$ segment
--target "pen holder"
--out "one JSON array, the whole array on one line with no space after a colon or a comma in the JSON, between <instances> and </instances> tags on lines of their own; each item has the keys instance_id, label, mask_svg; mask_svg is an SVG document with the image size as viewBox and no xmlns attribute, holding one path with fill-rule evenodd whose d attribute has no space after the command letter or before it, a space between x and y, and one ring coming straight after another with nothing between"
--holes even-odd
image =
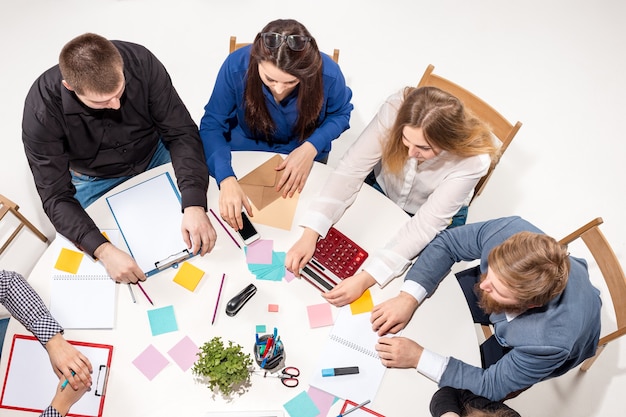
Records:
<instances>
[{"instance_id":1,"label":"pen holder","mask_svg":"<svg viewBox=\"0 0 626 417\"><path fill-rule=\"evenodd\" d=\"M284 346L280 338L274 339L272 334L266 334L257 338L254 348L254 353L255 359L260 368L267 370L272 370L279 366L284 358ZM272 342L267 352L267 347L271 340Z\"/></svg>"}]
</instances>

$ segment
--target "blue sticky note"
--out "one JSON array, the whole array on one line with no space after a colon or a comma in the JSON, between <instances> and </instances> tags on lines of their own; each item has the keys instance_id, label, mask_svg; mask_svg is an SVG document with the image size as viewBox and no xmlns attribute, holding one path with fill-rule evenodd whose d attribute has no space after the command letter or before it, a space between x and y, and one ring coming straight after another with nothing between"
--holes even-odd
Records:
<instances>
[{"instance_id":1,"label":"blue sticky note","mask_svg":"<svg viewBox=\"0 0 626 417\"><path fill-rule=\"evenodd\" d=\"M147 311L153 337L164 333L173 332L178 330L178 328L174 312L173 306L169 306L151 310Z\"/></svg>"},{"instance_id":2,"label":"blue sticky note","mask_svg":"<svg viewBox=\"0 0 626 417\"><path fill-rule=\"evenodd\" d=\"M256 325L256 333L265 333L266 331L266 325Z\"/></svg>"},{"instance_id":3,"label":"blue sticky note","mask_svg":"<svg viewBox=\"0 0 626 417\"><path fill-rule=\"evenodd\" d=\"M303 391L302 392L286 403L283 406L287 412L291 417L315 417L319 415L320 411L312 399L307 392Z\"/></svg>"}]
</instances>

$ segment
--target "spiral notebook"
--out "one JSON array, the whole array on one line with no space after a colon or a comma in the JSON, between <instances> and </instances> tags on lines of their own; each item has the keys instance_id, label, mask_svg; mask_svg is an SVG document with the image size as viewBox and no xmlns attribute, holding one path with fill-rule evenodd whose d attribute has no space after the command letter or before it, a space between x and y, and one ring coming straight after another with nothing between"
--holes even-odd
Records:
<instances>
[{"instance_id":1,"label":"spiral notebook","mask_svg":"<svg viewBox=\"0 0 626 417\"><path fill-rule=\"evenodd\" d=\"M110 329L114 327L116 300L116 284L108 275L104 266L87 255L77 252L78 250L73 244L58 233L53 244L61 259L63 252L68 251L79 256L76 273L71 273L57 267L52 270L50 288L50 311L53 317L66 329ZM115 230L107 230L106 235L116 245L120 233Z\"/></svg>"},{"instance_id":2,"label":"spiral notebook","mask_svg":"<svg viewBox=\"0 0 626 417\"><path fill-rule=\"evenodd\" d=\"M115 282L107 275L79 275L61 274L52 276L50 312L63 328L70 329L110 329L114 328L115 308Z\"/></svg>"},{"instance_id":3,"label":"spiral notebook","mask_svg":"<svg viewBox=\"0 0 626 417\"><path fill-rule=\"evenodd\" d=\"M378 390L386 369L382 364L375 349L375 345L379 337L372 329L370 321L371 313L369 312L353 315L349 305L340 309L327 341L322 350L311 380L310 385L343 399L349 399L360 403L366 400L373 400ZM322 377L322 369L345 367L359 366L359 374L326 377Z\"/></svg>"}]
</instances>

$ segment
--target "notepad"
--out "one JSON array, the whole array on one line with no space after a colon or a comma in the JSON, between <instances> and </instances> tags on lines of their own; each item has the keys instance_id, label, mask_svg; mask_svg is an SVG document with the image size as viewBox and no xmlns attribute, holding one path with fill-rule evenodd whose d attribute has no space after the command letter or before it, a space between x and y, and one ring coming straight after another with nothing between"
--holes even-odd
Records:
<instances>
[{"instance_id":1,"label":"notepad","mask_svg":"<svg viewBox=\"0 0 626 417\"><path fill-rule=\"evenodd\" d=\"M144 273L149 276L169 267L176 265L192 256L182 238L181 229L182 217L180 196L169 173L163 173L106 198L108 204L130 253Z\"/></svg>"},{"instance_id":2,"label":"notepad","mask_svg":"<svg viewBox=\"0 0 626 417\"><path fill-rule=\"evenodd\" d=\"M370 321L371 314L366 313L353 315L349 306L344 306L339 311L333 327L321 352L311 380L310 385L343 399L350 399L360 403L366 400L373 400L378 390L386 369L382 364L375 349L379 337L372 329ZM359 374L326 377L322 377L322 369L343 367L359 366Z\"/></svg>"},{"instance_id":3,"label":"notepad","mask_svg":"<svg viewBox=\"0 0 626 417\"><path fill-rule=\"evenodd\" d=\"M60 380L52 369L47 351L35 337L22 335L14 335L0 404L0 408L30 411L40 413L50 404ZM106 387L106 382L111 362L113 346L72 341L68 341L89 359L93 368L92 378L93 382L91 390L85 393L78 402L72 406L70 415L90 416L97 417L102 416Z\"/></svg>"},{"instance_id":4,"label":"notepad","mask_svg":"<svg viewBox=\"0 0 626 417\"><path fill-rule=\"evenodd\" d=\"M116 298L116 284L108 275L82 275L60 274L52 276L51 286L50 311L52 315L59 323L63 327L67 329L110 329L114 327Z\"/></svg>"}]
</instances>

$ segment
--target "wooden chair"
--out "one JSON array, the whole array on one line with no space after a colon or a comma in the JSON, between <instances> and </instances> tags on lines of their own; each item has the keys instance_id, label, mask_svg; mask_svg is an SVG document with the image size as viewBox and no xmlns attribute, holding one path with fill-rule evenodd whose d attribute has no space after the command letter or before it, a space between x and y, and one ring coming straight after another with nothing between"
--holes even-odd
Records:
<instances>
[{"instance_id":1,"label":"wooden chair","mask_svg":"<svg viewBox=\"0 0 626 417\"><path fill-rule=\"evenodd\" d=\"M560 240L561 244L567 245L580 237L592 255L599 268L608 288L612 302L618 329L600 338L595 355L582 363L580 371L587 371L605 348L608 343L626 334L626 276L615 253L601 231L599 227L603 222L602 218L598 217L575 231L569 235Z\"/></svg>"},{"instance_id":2,"label":"wooden chair","mask_svg":"<svg viewBox=\"0 0 626 417\"><path fill-rule=\"evenodd\" d=\"M440 76L433 73L434 65L429 65L423 75L417 87L428 86L433 86L441 89L453 95L462 101L464 105L476 115L481 120L489 125L494 136L497 137L501 144L500 151L500 157L503 155L522 125L519 121L514 125L509 122L496 110L477 96L460 86ZM499 161L499 160L493 162L488 171L479 181L475 188L472 201L481 193Z\"/></svg>"},{"instance_id":3,"label":"wooden chair","mask_svg":"<svg viewBox=\"0 0 626 417\"><path fill-rule=\"evenodd\" d=\"M48 242L48 238L23 216L19 211L19 206L11 200L0 194L0 221L9 213L12 213L20 222L19 224L0 248L0 254L2 254L16 237L24 226L28 227L42 242L46 243Z\"/></svg>"},{"instance_id":4,"label":"wooden chair","mask_svg":"<svg viewBox=\"0 0 626 417\"><path fill-rule=\"evenodd\" d=\"M240 48L248 45L251 43L237 43L237 39L235 35L230 37L229 49L229 53L231 53ZM338 63L339 55L339 49L334 49L333 54L328 56L332 56L331 57L335 63Z\"/></svg>"}]
</instances>

